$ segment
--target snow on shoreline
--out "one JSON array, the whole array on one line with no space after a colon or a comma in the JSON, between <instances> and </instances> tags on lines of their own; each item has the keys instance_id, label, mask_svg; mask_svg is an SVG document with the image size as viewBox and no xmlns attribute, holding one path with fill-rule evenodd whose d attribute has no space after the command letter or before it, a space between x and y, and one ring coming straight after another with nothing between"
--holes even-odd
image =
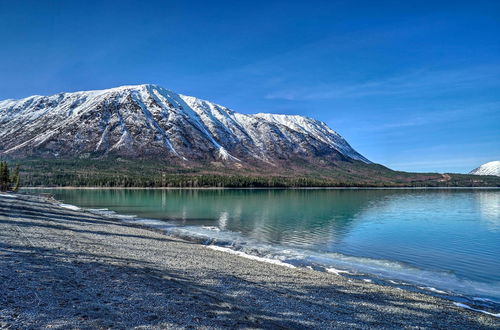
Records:
<instances>
[{"instance_id":1,"label":"snow on shoreline","mask_svg":"<svg viewBox=\"0 0 500 330\"><path fill-rule=\"evenodd\" d=\"M3 193L0 193L0 196L10 198L17 198L17 196L13 194L5 193L1 192Z\"/></svg>"},{"instance_id":2,"label":"snow on shoreline","mask_svg":"<svg viewBox=\"0 0 500 330\"><path fill-rule=\"evenodd\" d=\"M458 307L459 307L477 312L483 313L494 317L500 318L500 313L494 313L472 307L468 305L462 303L454 302L453 304Z\"/></svg>"},{"instance_id":3,"label":"snow on shoreline","mask_svg":"<svg viewBox=\"0 0 500 330\"><path fill-rule=\"evenodd\" d=\"M413 287L419 290L439 295L449 296L454 294L452 289L443 290L441 283L454 281L458 289L467 289L467 283L458 282L458 279L443 278L444 274L436 274L429 271L414 269L406 269L404 265L386 260L371 259L335 254L327 256L310 251L301 251L264 245L250 240L236 233L224 231L211 226L178 226L161 220L140 218L134 215L122 215L107 209L95 209L90 212L128 222L162 230L165 234L200 243L211 249L226 252L250 259L277 264L291 268L314 265L313 269L319 269L340 276L356 277L368 275L386 282L401 284L406 287ZM475 293L469 292L470 297ZM486 292L484 288L480 290ZM421 281L425 278L426 282Z\"/></svg>"},{"instance_id":4,"label":"snow on shoreline","mask_svg":"<svg viewBox=\"0 0 500 330\"><path fill-rule=\"evenodd\" d=\"M207 248L212 250L219 251L239 256L245 258L258 261L272 264L290 268L297 268L294 265L280 261L280 260L268 258L260 257L252 255L239 251L233 250L229 248L213 245L208 245Z\"/></svg>"},{"instance_id":5,"label":"snow on shoreline","mask_svg":"<svg viewBox=\"0 0 500 330\"><path fill-rule=\"evenodd\" d=\"M61 203L62 204L58 204L60 207L76 211L81 210L81 208L74 205Z\"/></svg>"}]
</instances>

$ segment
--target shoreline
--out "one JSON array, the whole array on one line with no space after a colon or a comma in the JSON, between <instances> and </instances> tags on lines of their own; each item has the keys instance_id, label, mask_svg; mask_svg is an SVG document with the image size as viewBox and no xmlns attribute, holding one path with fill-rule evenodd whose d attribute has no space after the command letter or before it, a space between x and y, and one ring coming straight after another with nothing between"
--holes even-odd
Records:
<instances>
[{"instance_id":1,"label":"shoreline","mask_svg":"<svg viewBox=\"0 0 500 330\"><path fill-rule=\"evenodd\" d=\"M426 328L443 327L494 328L500 326L500 320L492 316L468 310L452 301L430 295L400 289L304 268L292 268L250 259L163 234L156 230L85 211L62 207L44 197L19 194L9 197L0 193L0 222L2 237L0 279L9 278L9 283L0 284L0 289L5 301L0 300L0 327L4 321L14 327L53 326L104 326L109 322L111 327L151 326L156 327L180 327L192 324L203 327L308 327L321 328L344 327L367 328L402 327L414 326ZM78 285L91 290L78 295ZM15 310L19 310L17 320L10 321ZM108 294L95 295L95 287ZM32 304L16 306L24 299ZM71 305L76 294L80 304ZM121 289L106 284L116 282ZM69 291L60 292L60 285ZM132 320L126 312L136 316Z\"/></svg>"},{"instance_id":2,"label":"shoreline","mask_svg":"<svg viewBox=\"0 0 500 330\"><path fill-rule=\"evenodd\" d=\"M121 190L119 189L128 190L446 190L465 190L469 189L476 190L500 190L500 187L493 186L489 187L441 187L397 187L399 186L391 187L362 187L364 186L356 187L101 187L97 186L93 187L65 186L56 187L46 186L32 186L28 187L22 187L21 190L34 190L38 189L45 190L55 189L60 190Z\"/></svg>"}]
</instances>

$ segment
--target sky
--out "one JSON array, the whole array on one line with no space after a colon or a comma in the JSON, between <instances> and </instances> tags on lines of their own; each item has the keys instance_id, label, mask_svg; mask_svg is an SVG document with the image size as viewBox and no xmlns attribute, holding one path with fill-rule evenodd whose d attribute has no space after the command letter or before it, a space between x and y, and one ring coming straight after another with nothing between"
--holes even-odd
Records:
<instances>
[{"instance_id":1,"label":"sky","mask_svg":"<svg viewBox=\"0 0 500 330\"><path fill-rule=\"evenodd\" d=\"M21 98L36 94L47 95L63 92L109 88L124 85L152 83L180 93L213 101L243 113L266 112L303 115L322 120L339 133L358 151L369 159L397 170L421 172L450 172L465 173L486 162L500 159L500 1L243 1L43 1L20 1L0 0L0 99Z\"/></svg>"}]
</instances>

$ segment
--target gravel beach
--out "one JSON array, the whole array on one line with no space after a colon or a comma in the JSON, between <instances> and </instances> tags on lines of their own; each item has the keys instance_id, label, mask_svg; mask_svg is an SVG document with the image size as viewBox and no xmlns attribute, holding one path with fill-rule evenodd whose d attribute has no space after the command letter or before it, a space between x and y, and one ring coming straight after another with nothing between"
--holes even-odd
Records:
<instances>
[{"instance_id":1,"label":"gravel beach","mask_svg":"<svg viewBox=\"0 0 500 330\"><path fill-rule=\"evenodd\" d=\"M303 268L292 268L266 263L211 249L202 245L167 236L155 230L126 223L85 211L65 208L45 197L19 194L0 194L0 328L205 328L370 328L413 328L500 329L500 319L458 307L450 301L436 297Z\"/></svg>"}]
</instances>

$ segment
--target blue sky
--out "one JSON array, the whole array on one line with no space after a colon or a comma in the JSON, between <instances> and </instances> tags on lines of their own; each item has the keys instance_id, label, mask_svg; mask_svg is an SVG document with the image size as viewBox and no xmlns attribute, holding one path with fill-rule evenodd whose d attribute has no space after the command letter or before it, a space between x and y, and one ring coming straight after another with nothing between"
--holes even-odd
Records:
<instances>
[{"instance_id":1,"label":"blue sky","mask_svg":"<svg viewBox=\"0 0 500 330\"><path fill-rule=\"evenodd\" d=\"M341 134L360 152L370 159L396 169L411 171L467 172L485 162L500 159L500 1L160 1L0 1L0 99L25 97L34 94L53 94L58 92L108 88L128 84L154 83L177 92L210 100L245 113L268 112L307 115L324 121Z\"/></svg>"}]
</instances>

